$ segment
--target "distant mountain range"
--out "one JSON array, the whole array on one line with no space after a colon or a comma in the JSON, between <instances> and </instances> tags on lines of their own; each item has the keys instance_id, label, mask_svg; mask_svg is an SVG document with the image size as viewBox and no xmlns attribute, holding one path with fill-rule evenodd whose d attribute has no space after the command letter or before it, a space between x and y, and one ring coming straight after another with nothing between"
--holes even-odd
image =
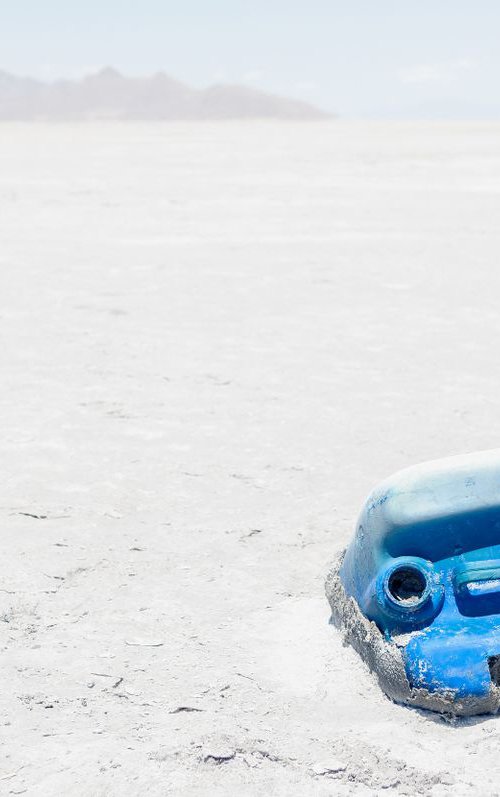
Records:
<instances>
[{"instance_id":1,"label":"distant mountain range","mask_svg":"<svg viewBox=\"0 0 500 797\"><path fill-rule=\"evenodd\" d=\"M296 120L311 120L329 118L328 114L307 103L277 96L238 85L217 85L201 90L194 89L161 73L149 77L133 78L125 76L110 67L77 81L63 80L46 83L34 79L19 77L0 71L0 120L205 120L270 118Z\"/></svg>"}]
</instances>

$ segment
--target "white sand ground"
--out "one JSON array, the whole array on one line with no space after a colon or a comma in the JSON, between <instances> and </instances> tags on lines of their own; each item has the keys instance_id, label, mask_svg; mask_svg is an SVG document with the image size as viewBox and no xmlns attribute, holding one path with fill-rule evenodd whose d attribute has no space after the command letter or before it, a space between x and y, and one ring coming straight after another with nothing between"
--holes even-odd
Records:
<instances>
[{"instance_id":1,"label":"white sand ground","mask_svg":"<svg viewBox=\"0 0 500 797\"><path fill-rule=\"evenodd\" d=\"M382 694L352 650L344 649L329 621L322 583L329 559L347 542L363 498L376 481L411 462L500 445L500 125L249 124L0 126L1 604L1 736L0 795L249 795L500 794L500 723L496 718L448 723L424 713L392 705Z\"/></svg>"}]
</instances>

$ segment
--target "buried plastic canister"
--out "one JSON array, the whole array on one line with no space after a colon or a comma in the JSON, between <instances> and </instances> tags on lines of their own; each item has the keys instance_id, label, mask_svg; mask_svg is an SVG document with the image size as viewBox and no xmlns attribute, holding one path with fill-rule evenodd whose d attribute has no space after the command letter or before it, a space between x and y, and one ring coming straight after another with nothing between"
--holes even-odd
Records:
<instances>
[{"instance_id":1,"label":"buried plastic canister","mask_svg":"<svg viewBox=\"0 0 500 797\"><path fill-rule=\"evenodd\" d=\"M399 643L410 689L452 695L454 700L487 698L494 686L500 686L500 451L496 450L431 462L401 471L379 486L368 499L359 519L354 540L346 551L339 575L346 594L354 598L365 617L375 622L387 641Z\"/></svg>"}]
</instances>

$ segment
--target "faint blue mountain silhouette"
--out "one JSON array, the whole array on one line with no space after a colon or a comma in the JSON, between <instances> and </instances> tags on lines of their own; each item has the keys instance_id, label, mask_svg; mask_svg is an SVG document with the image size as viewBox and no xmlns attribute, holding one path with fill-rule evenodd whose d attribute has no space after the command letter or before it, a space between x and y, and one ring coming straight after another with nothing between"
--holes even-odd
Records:
<instances>
[{"instance_id":1,"label":"faint blue mountain silhouette","mask_svg":"<svg viewBox=\"0 0 500 797\"><path fill-rule=\"evenodd\" d=\"M121 120L194 120L260 118L295 119L322 119L331 117L327 113L305 102L277 96L238 85L217 85L201 90L194 89L160 72L150 77L127 77L108 67L79 81L61 80L47 84L31 78L17 77L5 72L0 72L0 120L85 120L98 119Z\"/></svg>"}]
</instances>

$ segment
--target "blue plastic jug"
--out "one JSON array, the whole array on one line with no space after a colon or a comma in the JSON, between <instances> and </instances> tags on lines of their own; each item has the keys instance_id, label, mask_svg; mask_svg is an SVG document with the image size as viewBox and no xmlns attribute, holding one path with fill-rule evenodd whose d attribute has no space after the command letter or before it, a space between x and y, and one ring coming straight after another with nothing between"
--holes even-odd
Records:
<instances>
[{"instance_id":1,"label":"blue plastic jug","mask_svg":"<svg viewBox=\"0 0 500 797\"><path fill-rule=\"evenodd\" d=\"M464 715L497 712L500 705L500 451L496 450L431 462L401 471L380 485L369 497L361 513L354 538L326 583L334 622L343 629L346 637L376 673L383 688L393 699L447 713Z\"/></svg>"}]
</instances>

